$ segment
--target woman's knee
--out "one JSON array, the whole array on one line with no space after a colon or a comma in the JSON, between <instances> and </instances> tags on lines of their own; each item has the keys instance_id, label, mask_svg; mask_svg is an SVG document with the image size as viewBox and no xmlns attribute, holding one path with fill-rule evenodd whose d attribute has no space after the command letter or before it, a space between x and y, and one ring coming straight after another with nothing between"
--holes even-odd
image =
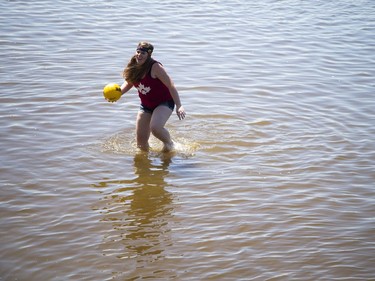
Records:
<instances>
[{"instance_id":1,"label":"woman's knee","mask_svg":"<svg viewBox=\"0 0 375 281\"><path fill-rule=\"evenodd\" d=\"M161 105L154 110L150 123L150 129L153 134L155 133L162 132L165 130L165 125L170 116L171 116L172 110L167 107L163 105Z\"/></svg>"},{"instance_id":2,"label":"woman's knee","mask_svg":"<svg viewBox=\"0 0 375 281\"><path fill-rule=\"evenodd\" d=\"M150 126L151 133L154 135L159 135L163 130L164 132L164 126L162 124L155 122L153 123L151 123Z\"/></svg>"}]
</instances>

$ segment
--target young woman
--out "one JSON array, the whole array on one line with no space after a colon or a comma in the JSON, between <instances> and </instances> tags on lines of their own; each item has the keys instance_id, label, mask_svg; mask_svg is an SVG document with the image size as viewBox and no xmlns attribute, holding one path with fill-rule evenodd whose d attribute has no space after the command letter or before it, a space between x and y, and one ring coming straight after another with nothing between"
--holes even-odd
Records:
<instances>
[{"instance_id":1,"label":"young woman","mask_svg":"<svg viewBox=\"0 0 375 281\"><path fill-rule=\"evenodd\" d=\"M153 45L147 42L140 42L137 47L135 55L130 60L123 72L123 76L125 80L120 89L123 95L133 87L137 88L141 103L136 122L136 135L137 145L141 150L148 151L149 147L148 141L151 133L157 138L163 142L164 146L164 151L169 151L173 149L173 142L169 133L165 126L176 105L176 113L180 120L185 118L185 111L181 104L180 97L174 84L162 65L151 57L152 53L154 49Z\"/></svg>"}]
</instances>

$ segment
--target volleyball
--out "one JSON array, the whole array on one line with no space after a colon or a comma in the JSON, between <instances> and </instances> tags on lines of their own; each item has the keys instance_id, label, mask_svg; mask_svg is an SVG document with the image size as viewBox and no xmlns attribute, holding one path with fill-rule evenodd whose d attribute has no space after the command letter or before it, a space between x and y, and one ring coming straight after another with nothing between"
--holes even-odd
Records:
<instances>
[{"instance_id":1,"label":"volleyball","mask_svg":"<svg viewBox=\"0 0 375 281\"><path fill-rule=\"evenodd\" d=\"M115 102L120 99L121 95L121 86L115 83L110 83L105 86L103 90L103 94L106 100L110 102Z\"/></svg>"}]
</instances>

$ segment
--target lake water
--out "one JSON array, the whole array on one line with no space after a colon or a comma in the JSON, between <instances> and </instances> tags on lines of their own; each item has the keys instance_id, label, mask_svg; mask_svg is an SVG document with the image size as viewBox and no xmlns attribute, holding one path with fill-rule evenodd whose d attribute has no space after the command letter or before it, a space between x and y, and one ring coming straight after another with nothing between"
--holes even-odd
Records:
<instances>
[{"instance_id":1,"label":"lake water","mask_svg":"<svg viewBox=\"0 0 375 281\"><path fill-rule=\"evenodd\" d=\"M372 280L375 276L375 96L375 2L370 0L348 1L256 0L252 1L228 0L105 1L51 0L21 1L1 0L0 5L0 123L1 167L0 280L240 280ZM105 101L102 95L103 86L111 82L122 83L121 71L134 52L137 44L142 39L155 45L154 58L162 62L178 88L188 118L180 122L174 113L167 125L178 147L174 154L162 154L158 140L151 139L152 151L148 154L138 153L134 145L134 130L139 101L134 89L114 104Z\"/></svg>"}]
</instances>

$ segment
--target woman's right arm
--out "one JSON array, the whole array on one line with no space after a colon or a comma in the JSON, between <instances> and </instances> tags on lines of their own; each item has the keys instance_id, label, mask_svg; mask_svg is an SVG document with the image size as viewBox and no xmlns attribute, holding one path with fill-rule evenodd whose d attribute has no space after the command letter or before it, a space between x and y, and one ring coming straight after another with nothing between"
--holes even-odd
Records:
<instances>
[{"instance_id":1,"label":"woman's right arm","mask_svg":"<svg viewBox=\"0 0 375 281\"><path fill-rule=\"evenodd\" d=\"M124 82L121 86L121 91L122 95L129 91L133 86L132 84L125 81Z\"/></svg>"}]
</instances>

